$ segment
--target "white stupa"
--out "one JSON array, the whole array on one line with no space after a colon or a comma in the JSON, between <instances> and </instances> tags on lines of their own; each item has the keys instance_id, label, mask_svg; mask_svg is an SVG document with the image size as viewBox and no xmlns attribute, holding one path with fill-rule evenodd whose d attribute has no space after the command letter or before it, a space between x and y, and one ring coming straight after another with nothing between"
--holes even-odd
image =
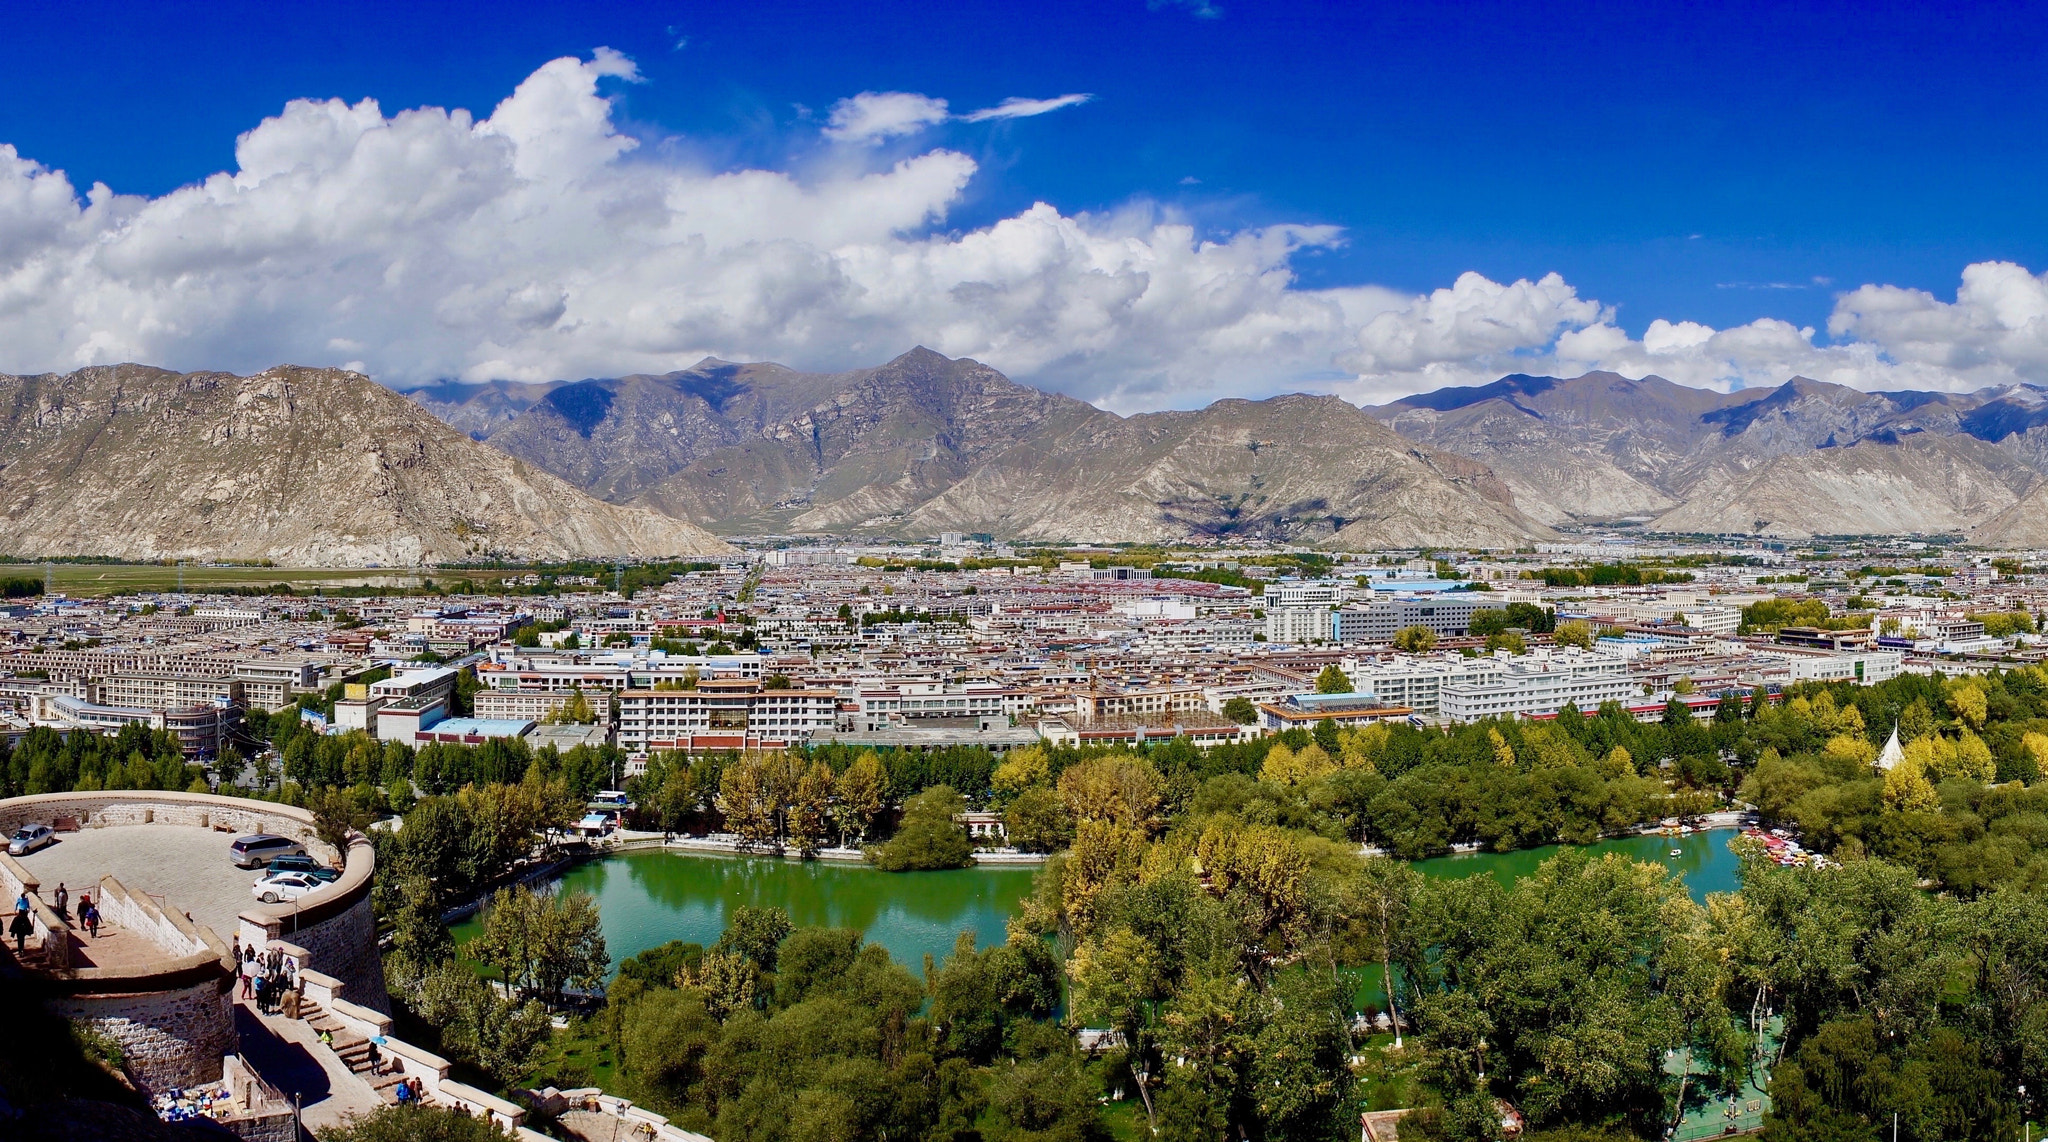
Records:
<instances>
[{"instance_id":1,"label":"white stupa","mask_svg":"<svg viewBox=\"0 0 2048 1142\"><path fill-rule=\"evenodd\" d=\"M1896 724L1887 742L1876 759L1875 764L1880 770L1889 771L1904 760Z\"/></svg>"}]
</instances>

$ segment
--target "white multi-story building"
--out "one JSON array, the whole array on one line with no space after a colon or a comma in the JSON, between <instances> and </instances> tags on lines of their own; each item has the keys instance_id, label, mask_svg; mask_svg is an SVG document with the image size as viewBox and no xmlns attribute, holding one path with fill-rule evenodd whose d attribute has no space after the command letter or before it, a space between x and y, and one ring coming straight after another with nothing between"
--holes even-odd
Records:
<instances>
[{"instance_id":1,"label":"white multi-story building","mask_svg":"<svg viewBox=\"0 0 2048 1142\"><path fill-rule=\"evenodd\" d=\"M643 755L658 750L705 751L785 748L834 729L838 696L833 690L763 689L758 683L741 680L700 681L694 689L629 689L618 692L617 744L630 754Z\"/></svg>"},{"instance_id":2,"label":"white multi-story building","mask_svg":"<svg viewBox=\"0 0 2048 1142\"><path fill-rule=\"evenodd\" d=\"M1389 643L1398 631L1411 626L1422 626L1444 637L1461 637L1467 634L1474 614L1481 610L1502 609L1505 605L1496 594L1489 592L1445 591L1425 594L1375 598L1364 608L1347 608L1334 613L1333 636L1339 642Z\"/></svg>"},{"instance_id":3,"label":"white multi-story building","mask_svg":"<svg viewBox=\"0 0 2048 1142\"><path fill-rule=\"evenodd\" d=\"M1494 678L1444 684L1439 691L1438 716L1454 721L1473 721L1489 717L1552 716L1569 704L1589 713L1606 701L1624 701L1640 694L1642 685L1627 673L1623 662L1610 656L1591 654L1506 656L1504 652L1495 659L1505 668Z\"/></svg>"},{"instance_id":4,"label":"white multi-story building","mask_svg":"<svg viewBox=\"0 0 2048 1142\"><path fill-rule=\"evenodd\" d=\"M1377 700L1390 705L1405 706L1424 716L1433 716L1439 713L1441 691L1446 684L1487 682L1499 678L1507 669L1499 658L1489 657L1468 659L1461 657L1427 658L1401 656L1389 661L1376 661L1347 658L1340 663L1355 691L1372 694Z\"/></svg>"},{"instance_id":5,"label":"white multi-story building","mask_svg":"<svg viewBox=\"0 0 2048 1142\"><path fill-rule=\"evenodd\" d=\"M1320 607L1327 609L1342 603L1347 595L1347 588L1343 583L1331 580L1282 580L1266 584L1263 597L1269 607Z\"/></svg>"},{"instance_id":6,"label":"white multi-story building","mask_svg":"<svg viewBox=\"0 0 2048 1142\"><path fill-rule=\"evenodd\" d=\"M1279 644L1304 644L1314 642L1328 642L1332 637L1332 610L1327 606L1282 606L1268 609L1266 613L1266 637L1268 642Z\"/></svg>"},{"instance_id":7,"label":"white multi-story building","mask_svg":"<svg viewBox=\"0 0 2048 1142\"><path fill-rule=\"evenodd\" d=\"M1787 663L1793 681L1852 682L1868 685L1886 681L1899 675L1903 665L1903 654L1894 650L1831 651L1773 645L1755 648L1757 655L1781 660Z\"/></svg>"}]
</instances>

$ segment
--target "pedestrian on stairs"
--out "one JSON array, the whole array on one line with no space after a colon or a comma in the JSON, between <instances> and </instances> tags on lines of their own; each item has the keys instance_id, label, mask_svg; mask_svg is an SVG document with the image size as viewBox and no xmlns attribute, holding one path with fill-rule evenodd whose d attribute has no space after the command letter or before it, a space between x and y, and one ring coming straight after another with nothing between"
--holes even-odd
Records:
<instances>
[{"instance_id":1,"label":"pedestrian on stairs","mask_svg":"<svg viewBox=\"0 0 2048 1142\"><path fill-rule=\"evenodd\" d=\"M25 952L25 938L33 932L33 924L30 918L28 910L24 907L16 911L7 930L15 937L18 954Z\"/></svg>"}]
</instances>

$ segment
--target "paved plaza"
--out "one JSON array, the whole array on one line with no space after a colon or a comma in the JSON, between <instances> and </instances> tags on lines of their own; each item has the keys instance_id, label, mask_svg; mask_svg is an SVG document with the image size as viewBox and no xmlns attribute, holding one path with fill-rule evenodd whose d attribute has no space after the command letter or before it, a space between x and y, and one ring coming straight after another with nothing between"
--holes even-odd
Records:
<instances>
[{"instance_id":1,"label":"paved plaza","mask_svg":"<svg viewBox=\"0 0 2048 1142\"><path fill-rule=\"evenodd\" d=\"M260 872L235 868L228 849L237 835L193 827L151 824L85 830L61 834L58 843L18 860L40 879L43 899L50 901L59 881L65 883L74 904L82 892L91 891L102 875L112 874L133 893L146 894L161 906L188 914L194 921L211 927L224 943L233 940L238 913L258 903L249 891Z\"/></svg>"}]
</instances>

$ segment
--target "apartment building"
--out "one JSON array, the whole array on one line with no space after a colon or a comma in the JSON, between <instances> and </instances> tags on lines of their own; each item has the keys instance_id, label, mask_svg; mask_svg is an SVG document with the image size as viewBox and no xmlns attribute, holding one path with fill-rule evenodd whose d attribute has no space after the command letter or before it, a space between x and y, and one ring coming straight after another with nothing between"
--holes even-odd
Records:
<instances>
[{"instance_id":1,"label":"apartment building","mask_svg":"<svg viewBox=\"0 0 2048 1142\"><path fill-rule=\"evenodd\" d=\"M1548 655L1538 654L1513 659L1502 653L1497 659L1503 671L1489 679L1447 683L1439 689L1438 716L1453 721L1472 721L1490 717L1535 717L1555 715L1569 704L1589 713L1606 701L1626 701L1640 695L1643 684L1627 673L1625 663L1613 657L1590 654Z\"/></svg>"},{"instance_id":2,"label":"apartment building","mask_svg":"<svg viewBox=\"0 0 2048 1142\"><path fill-rule=\"evenodd\" d=\"M1334 612L1327 606L1281 606L1268 609L1266 613L1266 641L1275 644L1295 645L1332 641L1334 637L1333 616L1340 612Z\"/></svg>"},{"instance_id":3,"label":"apartment building","mask_svg":"<svg viewBox=\"0 0 2048 1142\"><path fill-rule=\"evenodd\" d=\"M784 748L835 728L838 694L828 690L763 690L758 683L738 679L700 681L695 689L665 688L629 689L619 692L618 745L629 753L643 755L656 750L706 751Z\"/></svg>"},{"instance_id":4,"label":"apartment building","mask_svg":"<svg viewBox=\"0 0 2048 1142\"><path fill-rule=\"evenodd\" d=\"M1497 679L1506 670L1500 660L1492 657L1476 658L1450 657L1431 659L1402 656L1386 661L1346 658L1340 664L1356 691L1370 694L1384 703L1409 707L1420 715L1433 716L1440 712L1440 695L1444 685L1455 683L1481 683Z\"/></svg>"},{"instance_id":5,"label":"apartment building","mask_svg":"<svg viewBox=\"0 0 2048 1142\"><path fill-rule=\"evenodd\" d=\"M203 704L217 703L241 706L244 702L244 686L239 680L229 676L196 677L173 673L139 672L108 675L100 685L99 700L107 705L155 710L168 710Z\"/></svg>"},{"instance_id":6,"label":"apartment building","mask_svg":"<svg viewBox=\"0 0 2048 1142\"><path fill-rule=\"evenodd\" d=\"M1398 631L1413 626L1425 627L1442 637L1462 637L1468 634L1473 615L1482 610L1501 609L1504 604L1488 592L1457 591L1375 598L1364 607L1347 607L1332 613L1330 639L1346 643L1389 643Z\"/></svg>"},{"instance_id":7,"label":"apartment building","mask_svg":"<svg viewBox=\"0 0 2048 1142\"><path fill-rule=\"evenodd\" d=\"M1082 725L1114 719L1151 718L1178 712L1209 712L1209 704L1203 688L1196 686L1119 691L1082 689L1073 692L1073 713L1077 723Z\"/></svg>"},{"instance_id":8,"label":"apartment building","mask_svg":"<svg viewBox=\"0 0 2048 1142\"><path fill-rule=\"evenodd\" d=\"M555 715L573 700L576 691L525 691L505 689L484 689L475 693L472 698L474 716L480 719L495 720L519 720L540 723ZM609 724L612 692L604 690L584 691L585 700L601 725Z\"/></svg>"},{"instance_id":9,"label":"apartment building","mask_svg":"<svg viewBox=\"0 0 2048 1142\"><path fill-rule=\"evenodd\" d=\"M869 682L854 689L848 703L854 730L875 731L891 725L949 719L972 720L995 719L1004 723L1031 704L1030 696L1008 687L992 684L951 685L935 682L905 682L892 685Z\"/></svg>"},{"instance_id":10,"label":"apartment building","mask_svg":"<svg viewBox=\"0 0 2048 1142\"><path fill-rule=\"evenodd\" d=\"M1276 733L1295 728L1313 730L1319 723L1327 721L1341 728L1369 725L1385 721L1405 719L1415 712L1411 707L1384 703L1370 693L1353 693L1335 694L1294 694L1279 702L1259 704L1258 709L1261 728Z\"/></svg>"}]
</instances>

